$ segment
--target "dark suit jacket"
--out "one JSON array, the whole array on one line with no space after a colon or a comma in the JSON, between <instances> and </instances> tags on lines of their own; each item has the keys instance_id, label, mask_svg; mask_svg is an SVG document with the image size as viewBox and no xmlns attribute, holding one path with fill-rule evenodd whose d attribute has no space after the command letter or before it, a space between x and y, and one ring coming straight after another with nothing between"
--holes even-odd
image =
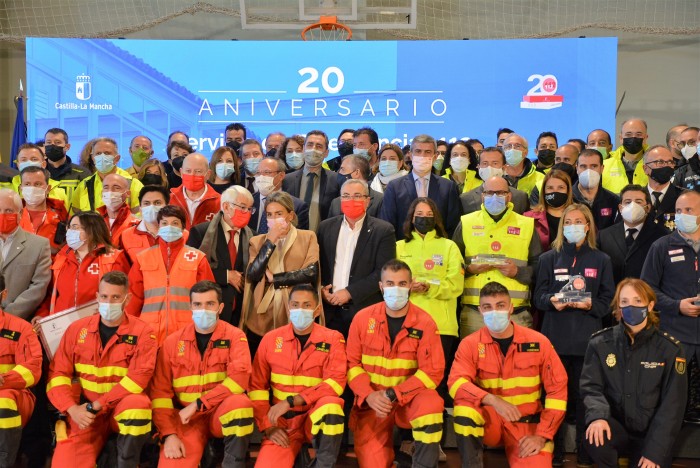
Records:
<instances>
[{"instance_id":1,"label":"dark suit jacket","mask_svg":"<svg viewBox=\"0 0 700 468\"><path fill-rule=\"evenodd\" d=\"M374 217L378 217L383 203L383 199L384 195L381 193L371 189L369 189L370 203L367 210L367 215ZM341 207L341 201L339 196L332 201L328 216L329 218L341 215L342 214Z\"/></svg>"},{"instance_id":2,"label":"dark suit jacket","mask_svg":"<svg viewBox=\"0 0 700 468\"><path fill-rule=\"evenodd\" d=\"M460 199L462 210L462 214L468 214L480 210L482 202L481 198L483 191L483 185L480 186L470 191L460 195ZM522 214L530 209L527 193L512 187L508 187L512 197L513 211L519 214Z\"/></svg>"},{"instance_id":3,"label":"dark suit jacket","mask_svg":"<svg viewBox=\"0 0 700 468\"><path fill-rule=\"evenodd\" d=\"M294 196L292 196L294 204L294 210L298 220L297 228L307 230L309 229L308 207L305 202ZM255 212L251 217L249 224L252 230L258 233L258 234L267 233L267 226L258 226L258 221L261 215L260 202L260 196L259 192L253 193Z\"/></svg>"},{"instance_id":4,"label":"dark suit jacket","mask_svg":"<svg viewBox=\"0 0 700 468\"><path fill-rule=\"evenodd\" d=\"M670 215L670 220L675 219L675 206L677 199L682 192L682 189L670 183L670 185L665 195L664 195L658 208L654 209L654 203L655 199L648 186L644 189L649 191L652 201L652 205L650 213L650 216L662 225L666 222L665 215Z\"/></svg>"},{"instance_id":5,"label":"dark suit jacket","mask_svg":"<svg viewBox=\"0 0 700 468\"><path fill-rule=\"evenodd\" d=\"M380 212L380 218L394 225L397 241L403 239L403 226L411 203L418 197L413 174L409 173L405 176L393 180L385 187L383 203ZM452 181L431 173L428 192L428 197L435 202L442 216L445 228L450 238L459 223L461 214L461 208L456 184Z\"/></svg>"},{"instance_id":6,"label":"dark suit jacket","mask_svg":"<svg viewBox=\"0 0 700 468\"><path fill-rule=\"evenodd\" d=\"M396 244L393 227L388 222L366 215L354 252L350 272L348 290L352 298L350 309L353 315L360 310L383 300L378 284L380 280L381 268L387 261L396 257ZM335 264L336 250L340 230L344 217L340 215L326 220L320 223L318 235L322 287L333 283L333 276Z\"/></svg>"},{"instance_id":7,"label":"dark suit jacket","mask_svg":"<svg viewBox=\"0 0 700 468\"><path fill-rule=\"evenodd\" d=\"M222 320L235 326L240 323L241 310L243 294L243 287L240 293L227 282L227 271L235 269L244 275L248 264L249 248L249 240L255 234L249 229L241 230L236 260L233 265L230 257L225 235L223 229L219 223L217 235L215 253L218 262L212 269L216 283L222 288L224 308L221 315ZM210 225L209 221L192 227L186 244L199 250L205 234ZM204 252L209 260L212 252ZM235 299L235 308L232 307Z\"/></svg>"},{"instance_id":8,"label":"dark suit jacket","mask_svg":"<svg viewBox=\"0 0 700 468\"><path fill-rule=\"evenodd\" d=\"M656 240L668 234L662 223L655 223L652 217L648 216L632 246L628 249L625 242L626 228L622 221L600 231L598 238L599 249L604 252L610 257L613 268L613 276L616 284L626 277L640 278L642 269L650 247Z\"/></svg>"},{"instance_id":9,"label":"dark suit jacket","mask_svg":"<svg viewBox=\"0 0 700 468\"><path fill-rule=\"evenodd\" d=\"M319 198L319 211L321 220L328 218L328 213L333 199L339 196L340 192L340 188L337 181L337 177L335 173L326 169L322 169L320 175ZM303 194L300 193L304 174L303 168L286 175L282 186L282 190L299 199L303 199Z\"/></svg>"}]
</instances>

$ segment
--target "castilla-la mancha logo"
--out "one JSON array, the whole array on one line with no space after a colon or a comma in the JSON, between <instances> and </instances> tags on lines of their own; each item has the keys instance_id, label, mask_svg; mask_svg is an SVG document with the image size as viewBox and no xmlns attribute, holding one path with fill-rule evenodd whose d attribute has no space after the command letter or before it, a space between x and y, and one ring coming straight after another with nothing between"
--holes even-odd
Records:
<instances>
[{"instance_id":1,"label":"castilla-la mancha logo","mask_svg":"<svg viewBox=\"0 0 700 468\"><path fill-rule=\"evenodd\" d=\"M76 98L79 100L89 100L91 97L91 76L83 74L76 77Z\"/></svg>"}]
</instances>

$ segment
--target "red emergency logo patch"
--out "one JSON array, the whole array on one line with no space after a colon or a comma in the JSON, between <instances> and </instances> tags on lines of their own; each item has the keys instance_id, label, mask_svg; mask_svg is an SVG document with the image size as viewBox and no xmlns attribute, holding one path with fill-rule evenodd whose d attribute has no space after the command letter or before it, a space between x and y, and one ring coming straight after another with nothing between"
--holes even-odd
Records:
<instances>
[{"instance_id":1,"label":"red emergency logo patch","mask_svg":"<svg viewBox=\"0 0 700 468\"><path fill-rule=\"evenodd\" d=\"M99 268L99 264L97 263L91 263L87 269L87 270L90 274L97 275L100 273Z\"/></svg>"},{"instance_id":2,"label":"red emergency logo patch","mask_svg":"<svg viewBox=\"0 0 700 468\"><path fill-rule=\"evenodd\" d=\"M520 229L519 227L515 227L509 226L507 229L507 233L511 235L520 235Z\"/></svg>"},{"instance_id":3,"label":"red emergency logo patch","mask_svg":"<svg viewBox=\"0 0 700 468\"><path fill-rule=\"evenodd\" d=\"M424 262L424 268L427 270L431 270L434 268L435 264L435 262L431 259L429 259Z\"/></svg>"},{"instance_id":4,"label":"red emergency logo patch","mask_svg":"<svg viewBox=\"0 0 700 468\"><path fill-rule=\"evenodd\" d=\"M612 208L602 208L600 211L601 216L611 216L612 214Z\"/></svg>"},{"instance_id":5,"label":"red emergency logo patch","mask_svg":"<svg viewBox=\"0 0 700 468\"><path fill-rule=\"evenodd\" d=\"M491 249L495 252L497 252L501 250L502 246L500 242L499 241L495 241L491 243Z\"/></svg>"},{"instance_id":6,"label":"red emergency logo patch","mask_svg":"<svg viewBox=\"0 0 700 468\"><path fill-rule=\"evenodd\" d=\"M198 257L197 251L191 250L184 255L184 257L186 260L191 262L196 260Z\"/></svg>"},{"instance_id":7,"label":"red emergency logo patch","mask_svg":"<svg viewBox=\"0 0 700 468\"><path fill-rule=\"evenodd\" d=\"M584 271L584 276L590 278L597 278L597 269L593 268L586 268Z\"/></svg>"}]
</instances>

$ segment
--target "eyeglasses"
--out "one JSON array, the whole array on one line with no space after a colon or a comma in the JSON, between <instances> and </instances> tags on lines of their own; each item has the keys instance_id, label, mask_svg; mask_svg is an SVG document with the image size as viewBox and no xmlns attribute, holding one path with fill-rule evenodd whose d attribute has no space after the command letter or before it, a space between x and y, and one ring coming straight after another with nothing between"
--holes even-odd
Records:
<instances>
[{"instance_id":1,"label":"eyeglasses","mask_svg":"<svg viewBox=\"0 0 700 468\"><path fill-rule=\"evenodd\" d=\"M363 195L358 194L354 195L341 195L341 197L340 197L342 201L348 201L352 200L357 201L361 201L368 197L367 195Z\"/></svg>"},{"instance_id":2,"label":"eyeglasses","mask_svg":"<svg viewBox=\"0 0 700 468\"><path fill-rule=\"evenodd\" d=\"M237 208L241 211L245 213L249 212L251 215L255 214L256 210L256 208L254 207L248 207L236 204L237 203L230 203Z\"/></svg>"},{"instance_id":3,"label":"eyeglasses","mask_svg":"<svg viewBox=\"0 0 700 468\"><path fill-rule=\"evenodd\" d=\"M690 140L687 142L679 141L677 145L679 149L682 149L687 146L697 146L697 142L694 140Z\"/></svg>"},{"instance_id":4,"label":"eyeglasses","mask_svg":"<svg viewBox=\"0 0 700 468\"><path fill-rule=\"evenodd\" d=\"M517 143L515 144L511 144L505 145L503 146L503 150L508 150L512 149L523 150L527 148L521 144Z\"/></svg>"},{"instance_id":5,"label":"eyeglasses","mask_svg":"<svg viewBox=\"0 0 700 468\"><path fill-rule=\"evenodd\" d=\"M675 161L653 160L655 161L648 161L647 166L655 168L668 167L675 167Z\"/></svg>"},{"instance_id":6,"label":"eyeglasses","mask_svg":"<svg viewBox=\"0 0 700 468\"><path fill-rule=\"evenodd\" d=\"M491 196L495 195L500 196L506 196L511 192L507 191L485 191L483 192L484 196Z\"/></svg>"}]
</instances>

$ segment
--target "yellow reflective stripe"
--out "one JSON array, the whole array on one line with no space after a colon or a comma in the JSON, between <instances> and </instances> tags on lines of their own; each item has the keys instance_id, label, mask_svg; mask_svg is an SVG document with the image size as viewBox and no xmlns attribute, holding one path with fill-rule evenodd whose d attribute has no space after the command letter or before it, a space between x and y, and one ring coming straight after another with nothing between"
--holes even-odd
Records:
<instances>
[{"instance_id":1,"label":"yellow reflective stripe","mask_svg":"<svg viewBox=\"0 0 700 468\"><path fill-rule=\"evenodd\" d=\"M63 385L71 386L71 379L68 377L62 376L58 376L60 377L55 377L48 382L46 390L48 392L51 390L55 387Z\"/></svg>"},{"instance_id":2,"label":"yellow reflective stripe","mask_svg":"<svg viewBox=\"0 0 700 468\"><path fill-rule=\"evenodd\" d=\"M0 409L6 409L13 410L17 411L17 405L15 400L10 398L0 398Z\"/></svg>"},{"instance_id":3,"label":"yellow reflective stripe","mask_svg":"<svg viewBox=\"0 0 700 468\"><path fill-rule=\"evenodd\" d=\"M253 420L254 414L252 408L240 408L228 412L219 417L219 421L222 427L222 433L224 437L231 436L243 437L253 433L254 429ZM244 425L236 425L226 426L231 422L235 420L242 420L245 419L251 419L250 424Z\"/></svg>"},{"instance_id":4,"label":"yellow reflective stripe","mask_svg":"<svg viewBox=\"0 0 700 468\"><path fill-rule=\"evenodd\" d=\"M157 398L152 400L152 408L155 409L163 408L164 409L174 409L174 405L171 398Z\"/></svg>"},{"instance_id":5,"label":"yellow reflective stripe","mask_svg":"<svg viewBox=\"0 0 700 468\"><path fill-rule=\"evenodd\" d=\"M455 423L454 426L454 430L455 434L461 435L467 437L467 436L482 437L484 436L484 427L463 426L459 424Z\"/></svg>"},{"instance_id":6,"label":"yellow reflective stripe","mask_svg":"<svg viewBox=\"0 0 700 468\"><path fill-rule=\"evenodd\" d=\"M33 385L35 381L34 377L31 371L25 367L21 365L17 365L12 370L18 373L22 377L25 382L27 387L29 387Z\"/></svg>"},{"instance_id":7,"label":"yellow reflective stripe","mask_svg":"<svg viewBox=\"0 0 700 468\"><path fill-rule=\"evenodd\" d=\"M14 428L21 427L21 416L17 412L17 406L16 401L10 398L0 398L0 409L4 409L12 411L15 415L7 417L0 417L0 429L10 429Z\"/></svg>"},{"instance_id":8,"label":"yellow reflective stripe","mask_svg":"<svg viewBox=\"0 0 700 468\"><path fill-rule=\"evenodd\" d=\"M439 443L442 437L442 430L437 431L433 433L426 433L419 430L414 429L412 432L415 441L423 443Z\"/></svg>"},{"instance_id":9,"label":"yellow reflective stripe","mask_svg":"<svg viewBox=\"0 0 700 468\"><path fill-rule=\"evenodd\" d=\"M185 392L179 392L181 393L176 393L176 395L180 401L188 403L190 403L194 401L202 396L202 393L198 392L189 393Z\"/></svg>"},{"instance_id":10,"label":"yellow reflective stripe","mask_svg":"<svg viewBox=\"0 0 700 468\"><path fill-rule=\"evenodd\" d=\"M137 384L131 379L127 376L126 376L118 383L128 391L134 394L138 394L143 392L144 389Z\"/></svg>"},{"instance_id":11,"label":"yellow reflective stripe","mask_svg":"<svg viewBox=\"0 0 700 468\"><path fill-rule=\"evenodd\" d=\"M344 423L335 424L331 424L321 423L322 424L312 426L311 431L312 435L316 435L318 432L322 432L324 435L331 436L338 435L342 435L344 431Z\"/></svg>"},{"instance_id":12,"label":"yellow reflective stripe","mask_svg":"<svg viewBox=\"0 0 700 468\"><path fill-rule=\"evenodd\" d=\"M11 371L15 366L15 364L0 364L0 373L5 373Z\"/></svg>"},{"instance_id":13,"label":"yellow reflective stripe","mask_svg":"<svg viewBox=\"0 0 700 468\"><path fill-rule=\"evenodd\" d=\"M434 414L430 414L419 417L412 420L410 422L412 428L418 428L429 425L436 424L443 424L443 415L440 413L436 413Z\"/></svg>"},{"instance_id":14,"label":"yellow reflective stripe","mask_svg":"<svg viewBox=\"0 0 700 468\"><path fill-rule=\"evenodd\" d=\"M333 414L341 416L345 416L342 407L338 404L334 403L330 403L321 406L309 415L313 423L317 423L326 415Z\"/></svg>"},{"instance_id":15,"label":"yellow reflective stripe","mask_svg":"<svg viewBox=\"0 0 700 468\"><path fill-rule=\"evenodd\" d=\"M461 417L465 417L470 419L478 425L482 426L486 423L483 417L478 411L471 407L465 406L454 406L454 418Z\"/></svg>"},{"instance_id":16,"label":"yellow reflective stripe","mask_svg":"<svg viewBox=\"0 0 700 468\"><path fill-rule=\"evenodd\" d=\"M533 387L539 385L541 382L540 375L529 377L515 377L507 379L496 378L492 379L478 379L477 382L479 386L485 389L490 389L499 388L505 390L521 387Z\"/></svg>"},{"instance_id":17,"label":"yellow reflective stripe","mask_svg":"<svg viewBox=\"0 0 700 468\"><path fill-rule=\"evenodd\" d=\"M373 356L362 354L362 365L371 365L381 367L392 370L395 369L414 369L418 367L418 364L416 360L410 360L397 358L395 359L389 359L382 356Z\"/></svg>"},{"instance_id":18,"label":"yellow reflective stripe","mask_svg":"<svg viewBox=\"0 0 700 468\"><path fill-rule=\"evenodd\" d=\"M414 375L417 378L429 389L435 389L436 385L425 372L419 369Z\"/></svg>"},{"instance_id":19,"label":"yellow reflective stripe","mask_svg":"<svg viewBox=\"0 0 700 468\"><path fill-rule=\"evenodd\" d=\"M297 394L298 393L289 392L285 392L277 389L273 387L272 389L274 398L276 398L279 400L283 400L287 398L289 396L296 396Z\"/></svg>"},{"instance_id":20,"label":"yellow reflective stripe","mask_svg":"<svg viewBox=\"0 0 700 468\"><path fill-rule=\"evenodd\" d=\"M365 374L367 372L360 366L356 366L348 370L348 381L351 381L359 375L361 374Z\"/></svg>"},{"instance_id":21,"label":"yellow reflective stripe","mask_svg":"<svg viewBox=\"0 0 700 468\"><path fill-rule=\"evenodd\" d=\"M460 377L458 380L453 383L449 390L449 395L454 399L456 396L456 394L460 387L464 384L469 382L469 380L465 378Z\"/></svg>"},{"instance_id":22,"label":"yellow reflective stripe","mask_svg":"<svg viewBox=\"0 0 700 468\"><path fill-rule=\"evenodd\" d=\"M265 390L254 390L248 392L248 396L251 401L269 401L269 392Z\"/></svg>"},{"instance_id":23,"label":"yellow reflective stripe","mask_svg":"<svg viewBox=\"0 0 700 468\"><path fill-rule=\"evenodd\" d=\"M525 394L513 396L499 396L504 400L512 404L517 405L525 404L529 403L533 403L539 400L541 396L540 390L535 391L529 394Z\"/></svg>"},{"instance_id":24,"label":"yellow reflective stripe","mask_svg":"<svg viewBox=\"0 0 700 468\"><path fill-rule=\"evenodd\" d=\"M228 375L224 372L216 372L200 375L196 375L181 377L173 379L173 387L178 388L193 386L203 385L211 383L219 383L224 380Z\"/></svg>"},{"instance_id":25,"label":"yellow reflective stripe","mask_svg":"<svg viewBox=\"0 0 700 468\"><path fill-rule=\"evenodd\" d=\"M547 441L541 451L544 452L553 453L554 445L555 444L551 441Z\"/></svg>"},{"instance_id":26,"label":"yellow reflective stripe","mask_svg":"<svg viewBox=\"0 0 700 468\"><path fill-rule=\"evenodd\" d=\"M321 378L301 376L280 374L275 373L271 373L271 383L277 383L282 385L295 386L301 386L312 387L322 382Z\"/></svg>"},{"instance_id":27,"label":"yellow reflective stripe","mask_svg":"<svg viewBox=\"0 0 700 468\"><path fill-rule=\"evenodd\" d=\"M230 391L234 394L240 394L244 393L244 389L239 385L232 379L228 377L227 377L223 380L222 384Z\"/></svg>"},{"instance_id":28,"label":"yellow reflective stripe","mask_svg":"<svg viewBox=\"0 0 700 468\"><path fill-rule=\"evenodd\" d=\"M344 431L344 423L342 419L345 415L340 404L330 403L322 406L309 415L312 422L311 432L314 436L320 432L328 436L341 435ZM330 424L322 420L325 415L337 415L341 417L340 423Z\"/></svg>"},{"instance_id":29,"label":"yellow reflective stripe","mask_svg":"<svg viewBox=\"0 0 700 468\"><path fill-rule=\"evenodd\" d=\"M128 409L115 416L119 430L119 434L126 435L137 436L151 433L151 427L152 411L149 409ZM125 424L122 422L126 420L133 421L148 421L148 423L143 425Z\"/></svg>"},{"instance_id":30,"label":"yellow reflective stripe","mask_svg":"<svg viewBox=\"0 0 700 468\"><path fill-rule=\"evenodd\" d=\"M338 396L342 395L343 391L343 387L338 384L335 380L329 378L325 380L324 379L324 383L328 384L336 393Z\"/></svg>"},{"instance_id":31,"label":"yellow reflective stripe","mask_svg":"<svg viewBox=\"0 0 700 468\"><path fill-rule=\"evenodd\" d=\"M386 387L392 387L400 384L406 380L410 376L396 376L388 377L380 374L376 374L371 372L367 372L369 376L372 383L382 385Z\"/></svg>"},{"instance_id":32,"label":"yellow reflective stripe","mask_svg":"<svg viewBox=\"0 0 700 468\"><path fill-rule=\"evenodd\" d=\"M561 400L550 398L546 398L545 401L545 409L551 409L563 411L566 411L567 405L567 401L565 400Z\"/></svg>"},{"instance_id":33,"label":"yellow reflective stripe","mask_svg":"<svg viewBox=\"0 0 700 468\"><path fill-rule=\"evenodd\" d=\"M79 378L80 385L83 389L97 393L103 394L109 392L117 383L111 382L97 383L83 378Z\"/></svg>"},{"instance_id":34,"label":"yellow reflective stripe","mask_svg":"<svg viewBox=\"0 0 700 468\"><path fill-rule=\"evenodd\" d=\"M92 375L98 377L109 377L116 376L123 377L127 375L128 370L126 367L116 366L111 366L99 367L92 365L87 364L75 363L74 366L76 372L86 374Z\"/></svg>"}]
</instances>

